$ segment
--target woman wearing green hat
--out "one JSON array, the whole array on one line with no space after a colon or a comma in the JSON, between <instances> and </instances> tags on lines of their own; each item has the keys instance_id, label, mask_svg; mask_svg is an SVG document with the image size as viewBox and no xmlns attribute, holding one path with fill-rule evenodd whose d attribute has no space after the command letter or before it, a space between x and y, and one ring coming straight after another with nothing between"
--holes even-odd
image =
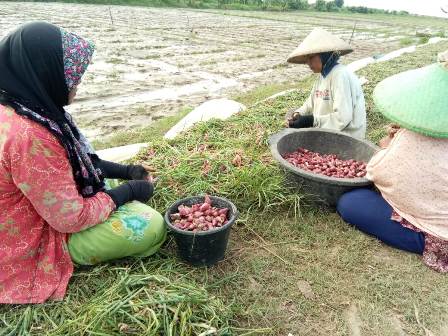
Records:
<instances>
[{"instance_id":1,"label":"woman wearing green hat","mask_svg":"<svg viewBox=\"0 0 448 336\"><path fill-rule=\"evenodd\" d=\"M358 78L343 65L338 63L339 57L353 51L349 44L339 38L320 28L315 28L293 52L288 58L289 63L307 64L314 73L321 73L314 85L310 96L300 108L289 113L287 117L287 123L289 127L295 128L318 127L341 131L357 138L364 139L366 128L366 116L364 96Z\"/></svg>"},{"instance_id":2,"label":"woman wearing green hat","mask_svg":"<svg viewBox=\"0 0 448 336\"><path fill-rule=\"evenodd\" d=\"M366 233L374 236L391 246L422 255L424 263L440 272L448 272L448 116L447 112L448 100L448 51L439 56L439 63L393 76L381 82L374 91L374 99L382 113L396 124L390 128L388 136L379 143L383 148L372 158L367 167L367 178L373 181L380 194L372 190L360 189L348 193L342 196L338 203L338 212L344 220Z\"/></svg>"}]
</instances>

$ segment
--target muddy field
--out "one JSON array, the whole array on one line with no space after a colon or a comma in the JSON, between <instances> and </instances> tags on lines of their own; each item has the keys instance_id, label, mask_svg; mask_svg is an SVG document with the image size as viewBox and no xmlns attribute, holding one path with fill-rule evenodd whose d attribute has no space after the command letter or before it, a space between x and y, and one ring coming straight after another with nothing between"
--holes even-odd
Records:
<instances>
[{"instance_id":1,"label":"muddy field","mask_svg":"<svg viewBox=\"0 0 448 336\"><path fill-rule=\"evenodd\" d=\"M0 35L4 35L19 24L32 20L44 20L49 21L92 40L97 45L94 60L85 77L79 91L77 102L69 109L90 138L105 136L118 129L128 129L147 125L156 120L176 113L185 106L194 106L210 98L222 97L249 90L260 85L298 80L310 72L305 66L295 66L286 64L285 60L290 51L316 26L323 27L350 41L355 20L357 27L352 39L355 52L343 59L345 63L368 56L383 53L400 48L400 40L409 36L415 36L416 31L424 28L419 20L402 20L386 21L364 17L306 15L299 13L282 13L206 11L182 9L172 9L64 4L30 3L1 3L0 5Z\"/></svg>"}]
</instances>

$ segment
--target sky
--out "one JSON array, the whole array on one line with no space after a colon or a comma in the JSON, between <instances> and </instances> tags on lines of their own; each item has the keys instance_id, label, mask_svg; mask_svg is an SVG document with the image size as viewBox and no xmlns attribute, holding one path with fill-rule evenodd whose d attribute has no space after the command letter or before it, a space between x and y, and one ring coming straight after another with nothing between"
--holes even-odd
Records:
<instances>
[{"instance_id":1,"label":"sky","mask_svg":"<svg viewBox=\"0 0 448 336\"><path fill-rule=\"evenodd\" d=\"M448 9L448 0L345 0L344 3L347 6L364 6L373 8L377 8L393 10L404 10L416 14L434 16L444 17L448 19L448 14L443 13L440 8L442 6L446 6Z\"/></svg>"}]
</instances>

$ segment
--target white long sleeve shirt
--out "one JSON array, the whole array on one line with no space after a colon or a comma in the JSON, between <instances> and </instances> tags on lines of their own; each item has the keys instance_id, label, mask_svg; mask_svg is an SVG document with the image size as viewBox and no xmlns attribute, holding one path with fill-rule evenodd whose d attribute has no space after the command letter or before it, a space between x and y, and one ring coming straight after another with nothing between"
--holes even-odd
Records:
<instances>
[{"instance_id":1,"label":"white long sleeve shirt","mask_svg":"<svg viewBox=\"0 0 448 336\"><path fill-rule=\"evenodd\" d=\"M330 129L344 132L356 138L364 139L366 131L366 115L364 95L361 86L357 77L342 64L337 64L325 78L321 75L315 83L310 95L303 105L296 111L301 115L313 115L315 127Z\"/></svg>"}]
</instances>

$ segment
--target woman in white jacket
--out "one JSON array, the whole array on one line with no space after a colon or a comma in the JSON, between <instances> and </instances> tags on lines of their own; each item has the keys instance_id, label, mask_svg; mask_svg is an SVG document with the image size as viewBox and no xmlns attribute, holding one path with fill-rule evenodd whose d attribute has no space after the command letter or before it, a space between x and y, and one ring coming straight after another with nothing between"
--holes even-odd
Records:
<instances>
[{"instance_id":1,"label":"woman in white jacket","mask_svg":"<svg viewBox=\"0 0 448 336\"><path fill-rule=\"evenodd\" d=\"M357 138L365 138L366 126L366 114L364 97L361 86L357 77L343 65L338 63L339 56L347 54L354 50L344 41L320 28L315 28L288 58L288 62L302 64L306 63L314 73L320 73L319 77L315 83L309 97L301 107L290 114L287 118L289 127L296 128L316 127L330 129L343 132Z\"/></svg>"}]
</instances>

